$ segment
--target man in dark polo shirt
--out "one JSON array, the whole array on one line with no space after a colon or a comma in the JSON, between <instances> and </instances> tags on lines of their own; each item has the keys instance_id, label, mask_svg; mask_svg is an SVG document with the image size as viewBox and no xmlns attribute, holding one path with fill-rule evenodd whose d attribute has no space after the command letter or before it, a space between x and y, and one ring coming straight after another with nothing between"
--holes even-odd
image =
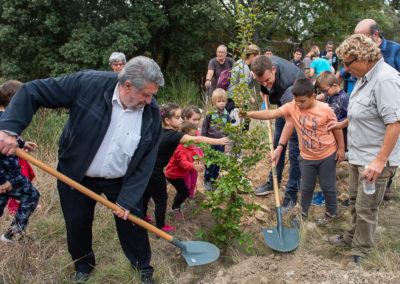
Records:
<instances>
[{"instance_id":1,"label":"man in dark polo shirt","mask_svg":"<svg viewBox=\"0 0 400 284\"><path fill-rule=\"evenodd\" d=\"M208 71L206 75L206 78L205 87L209 89L209 95L211 96L217 85L219 77L222 71L233 67L234 61L231 57L227 57L227 47L224 45L220 45L217 49L216 54L217 56L213 58L209 61L208 67Z\"/></svg>"},{"instance_id":2,"label":"man in dark polo shirt","mask_svg":"<svg viewBox=\"0 0 400 284\"><path fill-rule=\"evenodd\" d=\"M293 100L291 88L297 78L305 78L304 73L297 67L288 61L276 56L258 56L252 63L251 69L259 83L261 87L261 92L269 97L269 103L277 105L279 107ZM290 162L289 179L286 185L285 198L282 204L282 213L286 212L294 207L297 201L297 194L299 189L301 176L298 159L299 154L298 139L296 132L294 130L289 141L289 158ZM278 145L281 134L286 122L284 118L279 118L275 120L274 144L274 148L280 147L284 147L282 154L277 164L277 169L278 183L280 183L282 178L282 173L284 168L285 156L287 145ZM273 192L272 170L269 175L269 179L267 183L259 187L255 191L255 195L259 196L266 195Z\"/></svg>"}]
</instances>

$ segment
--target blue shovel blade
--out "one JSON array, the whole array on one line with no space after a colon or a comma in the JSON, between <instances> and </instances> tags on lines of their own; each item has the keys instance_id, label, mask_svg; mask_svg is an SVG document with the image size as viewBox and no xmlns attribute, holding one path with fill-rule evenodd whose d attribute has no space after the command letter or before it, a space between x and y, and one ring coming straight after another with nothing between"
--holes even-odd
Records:
<instances>
[{"instance_id":1,"label":"blue shovel blade","mask_svg":"<svg viewBox=\"0 0 400 284\"><path fill-rule=\"evenodd\" d=\"M210 243L202 241L191 241L181 242L175 239L171 242L180 248L183 256L189 266L194 266L206 264L210 263L214 261L219 257L220 253L219 248L214 245Z\"/></svg>"},{"instance_id":2,"label":"blue shovel blade","mask_svg":"<svg viewBox=\"0 0 400 284\"><path fill-rule=\"evenodd\" d=\"M283 233L279 234L279 228L262 228L265 243L274 250L283 252L287 252L296 249L299 243L299 233L297 228L285 228L281 227L282 232Z\"/></svg>"}]
</instances>

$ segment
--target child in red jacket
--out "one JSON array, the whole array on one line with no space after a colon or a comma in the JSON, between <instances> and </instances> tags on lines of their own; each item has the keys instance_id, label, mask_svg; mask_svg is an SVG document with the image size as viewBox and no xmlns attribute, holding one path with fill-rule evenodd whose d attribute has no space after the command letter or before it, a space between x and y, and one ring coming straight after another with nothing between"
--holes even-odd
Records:
<instances>
[{"instance_id":1,"label":"child in red jacket","mask_svg":"<svg viewBox=\"0 0 400 284\"><path fill-rule=\"evenodd\" d=\"M182 118L194 124L198 128L201 118L201 113L200 109L196 106L191 105L184 108L182 112ZM185 177L185 182L189 190L189 195L187 201L192 200L194 197L196 186L197 185L198 173L196 170L193 170L188 172L188 173ZM195 146L195 148L199 156L203 157L203 151ZM201 136L201 134L198 130L197 135L197 136Z\"/></svg>"},{"instance_id":2,"label":"child in red jacket","mask_svg":"<svg viewBox=\"0 0 400 284\"><path fill-rule=\"evenodd\" d=\"M175 215L177 219L183 219L180 209L181 204L184 202L189 195L189 190L185 182L185 177L189 172L193 170L200 171L204 170L204 165L195 163L194 156L199 154L193 145L185 147L184 144L180 144L175 151L169 162L165 172L165 175L168 181L174 186L177 191L177 193L174 199L172 207L170 210L171 214ZM181 125L180 131L188 135L193 136L197 136L197 126L192 123L188 121L183 121Z\"/></svg>"}]
</instances>

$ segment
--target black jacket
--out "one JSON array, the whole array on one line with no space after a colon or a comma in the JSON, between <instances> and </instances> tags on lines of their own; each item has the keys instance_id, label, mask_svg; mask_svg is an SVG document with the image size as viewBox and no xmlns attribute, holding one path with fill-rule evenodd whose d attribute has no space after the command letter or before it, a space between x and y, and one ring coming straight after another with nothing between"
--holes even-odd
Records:
<instances>
[{"instance_id":1,"label":"black jacket","mask_svg":"<svg viewBox=\"0 0 400 284\"><path fill-rule=\"evenodd\" d=\"M272 63L276 70L275 77L275 82L270 91L262 85L260 90L265 94L269 95L269 101L271 104L275 104L279 106L279 107L293 100L293 96L291 90L291 88L297 78L305 78L304 73L296 66L290 62L282 58L275 56L268 57L272 60Z\"/></svg>"},{"instance_id":2,"label":"black jacket","mask_svg":"<svg viewBox=\"0 0 400 284\"><path fill-rule=\"evenodd\" d=\"M58 170L76 181L81 182L99 148L108 128L111 118L113 93L117 83L117 74L112 72L89 71L75 73L65 77L42 79L23 84L0 119L0 130L7 130L20 134L29 124L33 116L39 107L54 108L64 107L70 109L70 115L59 141L59 157ZM117 203L127 210L141 208L140 201L152 171L157 153L159 139L161 131L161 118L156 101L153 99L150 105L144 106L140 142L132 158L125 175Z\"/></svg>"}]
</instances>

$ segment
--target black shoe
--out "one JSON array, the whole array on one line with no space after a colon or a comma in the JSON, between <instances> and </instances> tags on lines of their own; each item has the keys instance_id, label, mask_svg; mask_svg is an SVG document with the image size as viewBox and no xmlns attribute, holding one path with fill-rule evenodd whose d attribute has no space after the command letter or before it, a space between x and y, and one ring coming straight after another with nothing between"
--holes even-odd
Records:
<instances>
[{"instance_id":1,"label":"black shoe","mask_svg":"<svg viewBox=\"0 0 400 284\"><path fill-rule=\"evenodd\" d=\"M141 280L143 284L154 284L156 283L153 277L154 270L152 266L148 266L147 268L141 269L139 270L141 274Z\"/></svg>"},{"instance_id":2,"label":"black shoe","mask_svg":"<svg viewBox=\"0 0 400 284\"><path fill-rule=\"evenodd\" d=\"M254 192L254 193L256 196L260 196L269 195L267 194L273 193L273 184L272 186L269 182L257 188Z\"/></svg>"},{"instance_id":3,"label":"black shoe","mask_svg":"<svg viewBox=\"0 0 400 284\"><path fill-rule=\"evenodd\" d=\"M74 272L70 277L70 281L73 282L83 282L87 281L89 277L89 273L78 271Z\"/></svg>"},{"instance_id":4,"label":"black shoe","mask_svg":"<svg viewBox=\"0 0 400 284\"><path fill-rule=\"evenodd\" d=\"M353 262L357 264L361 262L362 258L361 256L357 255L353 255Z\"/></svg>"},{"instance_id":5,"label":"black shoe","mask_svg":"<svg viewBox=\"0 0 400 284\"><path fill-rule=\"evenodd\" d=\"M341 203L342 206L347 207L349 206L349 199L345 199L347 200L343 200Z\"/></svg>"}]
</instances>

